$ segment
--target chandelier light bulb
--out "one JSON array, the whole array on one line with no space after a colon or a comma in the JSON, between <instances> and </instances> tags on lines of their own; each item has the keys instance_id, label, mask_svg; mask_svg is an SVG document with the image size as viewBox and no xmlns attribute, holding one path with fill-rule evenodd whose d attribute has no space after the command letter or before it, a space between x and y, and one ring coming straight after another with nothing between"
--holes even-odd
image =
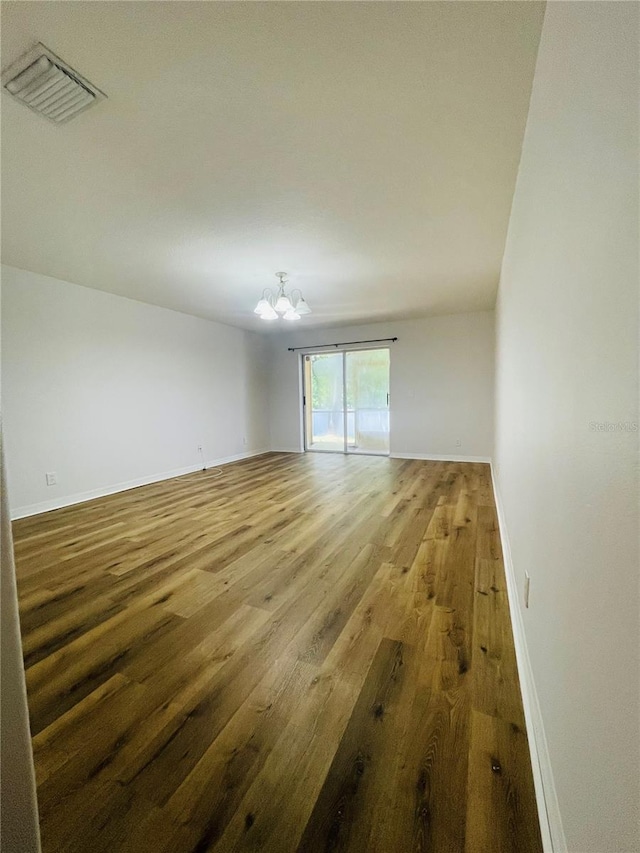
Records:
<instances>
[{"instance_id":1,"label":"chandelier light bulb","mask_svg":"<svg viewBox=\"0 0 640 853\"><path fill-rule=\"evenodd\" d=\"M257 304L255 310L254 308L254 313L261 315L266 312L273 310L270 304L265 298L261 298Z\"/></svg>"},{"instance_id":2,"label":"chandelier light bulb","mask_svg":"<svg viewBox=\"0 0 640 853\"><path fill-rule=\"evenodd\" d=\"M265 320L271 320L278 319L278 315L274 309L269 305L267 310L264 310L260 315L260 319Z\"/></svg>"},{"instance_id":3,"label":"chandelier light bulb","mask_svg":"<svg viewBox=\"0 0 640 853\"><path fill-rule=\"evenodd\" d=\"M300 315L305 315L311 313L311 310L307 303L301 294L300 297L297 301L294 306L294 310Z\"/></svg>"},{"instance_id":4,"label":"chandelier light bulb","mask_svg":"<svg viewBox=\"0 0 640 853\"><path fill-rule=\"evenodd\" d=\"M282 290L279 296L274 307L277 312L283 314L293 309L293 307L288 297L287 297Z\"/></svg>"}]
</instances>

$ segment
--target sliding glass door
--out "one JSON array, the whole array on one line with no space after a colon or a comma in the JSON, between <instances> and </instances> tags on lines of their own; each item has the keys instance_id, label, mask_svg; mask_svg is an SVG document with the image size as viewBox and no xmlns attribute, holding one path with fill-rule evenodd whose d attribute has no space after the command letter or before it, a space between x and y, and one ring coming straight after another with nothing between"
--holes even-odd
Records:
<instances>
[{"instance_id":1,"label":"sliding glass door","mask_svg":"<svg viewBox=\"0 0 640 853\"><path fill-rule=\"evenodd\" d=\"M389 453L389 348L306 354L304 358L304 406L305 446L307 450L385 455Z\"/></svg>"},{"instance_id":2,"label":"sliding glass door","mask_svg":"<svg viewBox=\"0 0 640 853\"><path fill-rule=\"evenodd\" d=\"M389 349L377 349L375 350L349 351L344 353L346 363L345 368L347 412L347 452L385 454L389 454Z\"/></svg>"},{"instance_id":3,"label":"sliding glass door","mask_svg":"<svg viewBox=\"0 0 640 853\"><path fill-rule=\"evenodd\" d=\"M332 352L305 356L305 417L306 449L312 450L344 452L345 431L344 376L343 353Z\"/></svg>"}]
</instances>

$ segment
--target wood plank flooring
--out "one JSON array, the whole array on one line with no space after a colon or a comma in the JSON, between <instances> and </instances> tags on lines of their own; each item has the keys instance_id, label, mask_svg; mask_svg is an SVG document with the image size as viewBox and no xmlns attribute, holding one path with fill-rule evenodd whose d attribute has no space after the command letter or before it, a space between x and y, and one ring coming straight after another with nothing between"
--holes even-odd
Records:
<instances>
[{"instance_id":1,"label":"wood plank flooring","mask_svg":"<svg viewBox=\"0 0 640 853\"><path fill-rule=\"evenodd\" d=\"M152 853L365 851L369 853L539 853L541 845L489 468L485 465L322 455L269 454L212 471L194 474L15 522L14 531L22 627L44 853L119 851Z\"/></svg>"}]
</instances>

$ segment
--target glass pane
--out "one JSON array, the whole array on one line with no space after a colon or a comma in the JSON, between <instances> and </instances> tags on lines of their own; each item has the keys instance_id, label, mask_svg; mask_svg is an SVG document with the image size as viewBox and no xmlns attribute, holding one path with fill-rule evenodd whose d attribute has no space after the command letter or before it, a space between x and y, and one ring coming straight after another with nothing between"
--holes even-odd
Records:
<instances>
[{"instance_id":1,"label":"glass pane","mask_svg":"<svg viewBox=\"0 0 640 853\"><path fill-rule=\"evenodd\" d=\"M389 454L389 349L378 350L350 351L346 353L347 444L348 452Z\"/></svg>"},{"instance_id":2,"label":"glass pane","mask_svg":"<svg viewBox=\"0 0 640 853\"><path fill-rule=\"evenodd\" d=\"M307 421L306 426L307 450L326 450L344 452L343 356L341 352L309 355L305 357L305 374L307 394L310 398L307 402Z\"/></svg>"}]
</instances>

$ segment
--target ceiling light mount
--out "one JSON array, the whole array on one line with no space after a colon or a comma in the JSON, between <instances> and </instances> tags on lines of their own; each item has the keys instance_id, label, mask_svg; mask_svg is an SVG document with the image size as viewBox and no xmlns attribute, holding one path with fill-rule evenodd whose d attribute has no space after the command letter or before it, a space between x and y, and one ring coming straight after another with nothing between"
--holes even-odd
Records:
<instances>
[{"instance_id":1,"label":"ceiling light mount","mask_svg":"<svg viewBox=\"0 0 640 853\"><path fill-rule=\"evenodd\" d=\"M288 297L285 288L288 283L286 271L274 273L279 280L275 293L269 288L265 288L254 310L263 320L274 320L280 318L290 321L299 320L302 315L308 314L312 312L298 287L293 289Z\"/></svg>"}]
</instances>

